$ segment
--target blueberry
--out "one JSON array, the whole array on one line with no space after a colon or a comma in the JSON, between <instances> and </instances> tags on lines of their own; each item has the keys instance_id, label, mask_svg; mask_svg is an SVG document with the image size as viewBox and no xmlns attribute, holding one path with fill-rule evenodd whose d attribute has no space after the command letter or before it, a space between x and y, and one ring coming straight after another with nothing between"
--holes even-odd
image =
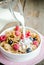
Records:
<instances>
[{"instance_id":1,"label":"blueberry","mask_svg":"<svg viewBox=\"0 0 44 65\"><path fill-rule=\"evenodd\" d=\"M32 51L30 48L27 48L26 51L28 53Z\"/></svg>"},{"instance_id":2,"label":"blueberry","mask_svg":"<svg viewBox=\"0 0 44 65\"><path fill-rule=\"evenodd\" d=\"M8 40L8 42L10 45L14 42L12 40Z\"/></svg>"},{"instance_id":3,"label":"blueberry","mask_svg":"<svg viewBox=\"0 0 44 65\"><path fill-rule=\"evenodd\" d=\"M35 38L33 38L33 41L38 40Z\"/></svg>"}]
</instances>

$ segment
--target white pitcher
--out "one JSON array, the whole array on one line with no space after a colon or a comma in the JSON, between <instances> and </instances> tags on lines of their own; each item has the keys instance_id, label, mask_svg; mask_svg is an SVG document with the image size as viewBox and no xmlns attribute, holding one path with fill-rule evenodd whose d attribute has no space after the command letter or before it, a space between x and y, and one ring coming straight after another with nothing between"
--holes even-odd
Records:
<instances>
[{"instance_id":1,"label":"white pitcher","mask_svg":"<svg viewBox=\"0 0 44 65\"><path fill-rule=\"evenodd\" d=\"M12 14L10 13L9 9L2 9L2 8L0 8L0 32L7 23L15 21L14 22L17 21L17 22L19 21L22 22L24 20L24 17L19 13L18 12L14 12L15 13L16 18L13 17ZM17 20L16 19L17 18ZM19 20L17 21L17 20Z\"/></svg>"}]
</instances>

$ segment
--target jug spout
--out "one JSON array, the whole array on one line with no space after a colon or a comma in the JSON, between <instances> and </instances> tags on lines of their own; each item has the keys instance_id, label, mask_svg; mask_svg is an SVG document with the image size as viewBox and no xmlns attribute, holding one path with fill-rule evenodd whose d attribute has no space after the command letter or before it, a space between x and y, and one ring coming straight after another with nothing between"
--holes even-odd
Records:
<instances>
[{"instance_id":1,"label":"jug spout","mask_svg":"<svg viewBox=\"0 0 44 65\"><path fill-rule=\"evenodd\" d=\"M7 22L6 23L10 21L10 22L13 21L14 21L14 19L9 10L10 9L4 9L0 8L0 19L2 20L6 20Z\"/></svg>"},{"instance_id":2,"label":"jug spout","mask_svg":"<svg viewBox=\"0 0 44 65\"><path fill-rule=\"evenodd\" d=\"M0 32L2 30L4 26L10 22L12 22L16 20L16 18L15 20L8 9L4 9L0 8Z\"/></svg>"},{"instance_id":3,"label":"jug spout","mask_svg":"<svg viewBox=\"0 0 44 65\"><path fill-rule=\"evenodd\" d=\"M3 29L3 28L5 25L14 21L14 22L18 22L22 24L23 24L24 20L24 18L19 12L15 12L14 10L15 17L13 17L9 10L10 9L4 9L0 8L0 30Z\"/></svg>"}]
</instances>

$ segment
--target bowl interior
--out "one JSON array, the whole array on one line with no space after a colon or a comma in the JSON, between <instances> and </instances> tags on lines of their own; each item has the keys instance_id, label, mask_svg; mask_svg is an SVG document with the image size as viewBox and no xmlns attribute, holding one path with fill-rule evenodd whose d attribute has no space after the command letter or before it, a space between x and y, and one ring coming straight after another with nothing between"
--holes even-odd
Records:
<instances>
[{"instance_id":1,"label":"bowl interior","mask_svg":"<svg viewBox=\"0 0 44 65\"><path fill-rule=\"evenodd\" d=\"M38 47L41 45L41 42L42 42L42 35L37 31L32 28L28 27L25 28L31 30L33 32L37 33L39 35L40 39L41 40L40 43ZM6 31L10 31L13 30L13 28L15 28L15 27L12 27L5 30L0 35L2 35L5 34ZM11 53L5 50L0 46L0 47L3 51L10 54L13 54L13 55L19 55L19 54L14 54L14 53ZM33 51L29 53L32 53ZM22 28L22 26L20 26ZM20 55L22 55L21 53ZM24 53L23 55L25 55ZM38 48L36 50L37 50ZM34 50L34 51L36 51ZM28 53L27 54L28 54Z\"/></svg>"}]
</instances>

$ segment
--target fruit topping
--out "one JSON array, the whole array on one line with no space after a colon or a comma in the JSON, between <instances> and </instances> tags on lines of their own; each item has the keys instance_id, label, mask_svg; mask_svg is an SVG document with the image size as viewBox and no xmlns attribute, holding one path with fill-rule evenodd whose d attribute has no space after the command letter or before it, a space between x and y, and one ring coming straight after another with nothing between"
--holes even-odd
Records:
<instances>
[{"instance_id":1,"label":"fruit topping","mask_svg":"<svg viewBox=\"0 0 44 65\"><path fill-rule=\"evenodd\" d=\"M11 45L13 42L11 39L7 41L9 42L8 43Z\"/></svg>"},{"instance_id":2,"label":"fruit topping","mask_svg":"<svg viewBox=\"0 0 44 65\"><path fill-rule=\"evenodd\" d=\"M20 47L18 43L17 43L13 45L13 49L15 50L19 50L19 46Z\"/></svg>"},{"instance_id":3,"label":"fruit topping","mask_svg":"<svg viewBox=\"0 0 44 65\"><path fill-rule=\"evenodd\" d=\"M38 41L34 40L36 41L32 41L34 42L32 43L38 47L38 43L39 45Z\"/></svg>"},{"instance_id":4,"label":"fruit topping","mask_svg":"<svg viewBox=\"0 0 44 65\"><path fill-rule=\"evenodd\" d=\"M20 35L20 32L19 31L15 31L15 35L18 36Z\"/></svg>"},{"instance_id":5,"label":"fruit topping","mask_svg":"<svg viewBox=\"0 0 44 65\"><path fill-rule=\"evenodd\" d=\"M33 41L37 40L34 36Z\"/></svg>"},{"instance_id":6,"label":"fruit topping","mask_svg":"<svg viewBox=\"0 0 44 65\"><path fill-rule=\"evenodd\" d=\"M6 41L6 37L7 39L6 35L2 35L1 34L0 39L1 42Z\"/></svg>"},{"instance_id":7,"label":"fruit topping","mask_svg":"<svg viewBox=\"0 0 44 65\"><path fill-rule=\"evenodd\" d=\"M30 32L26 32L26 37L27 39L30 35L31 36Z\"/></svg>"},{"instance_id":8,"label":"fruit topping","mask_svg":"<svg viewBox=\"0 0 44 65\"><path fill-rule=\"evenodd\" d=\"M32 49L28 48L26 50L27 53L31 52L31 50Z\"/></svg>"},{"instance_id":9,"label":"fruit topping","mask_svg":"<svg viewBox=\"0 0 44 65\"><path fill-rule=\"evenodd\" d=\"M20 29L19 25L18 27L17 25L15 28L16 31L19 31Z\"/></svg>"}]
</instances>

